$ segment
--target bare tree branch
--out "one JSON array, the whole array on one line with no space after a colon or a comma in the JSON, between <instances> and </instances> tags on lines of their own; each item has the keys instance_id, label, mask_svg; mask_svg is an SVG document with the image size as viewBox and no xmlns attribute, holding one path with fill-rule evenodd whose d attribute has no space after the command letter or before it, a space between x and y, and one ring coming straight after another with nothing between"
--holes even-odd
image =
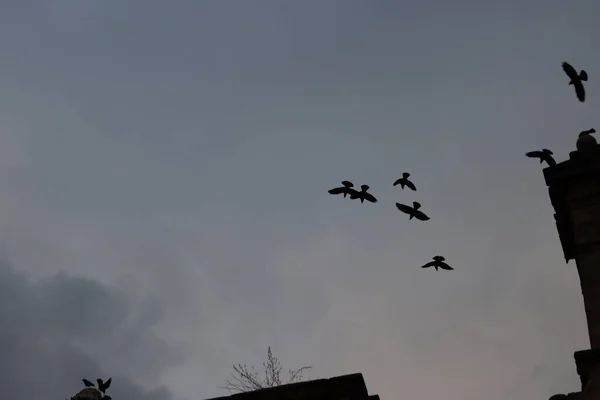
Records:
<instances>
[{"instance_id":1,"label":"bare tree branch","mask_svg":"<svg viewBox=\"0 0 600 400\"><path fill-rule=\"evenodd\" d=\"M303 378L303 373L312 367L308 366L304 366L298 369L288 369L288 379L284 381L281 377L282 366L278 359L273 354L269 346L267 361L263 363L265 378L261 379L258 372L254 367L249 368L244 364L233 365L233 372L230 379L226 380L224 386L219 386L219 388L228 390L230 394L236 393L253 391L265 388L268 388L301 381Z\"/></svg>"}]
</instances>

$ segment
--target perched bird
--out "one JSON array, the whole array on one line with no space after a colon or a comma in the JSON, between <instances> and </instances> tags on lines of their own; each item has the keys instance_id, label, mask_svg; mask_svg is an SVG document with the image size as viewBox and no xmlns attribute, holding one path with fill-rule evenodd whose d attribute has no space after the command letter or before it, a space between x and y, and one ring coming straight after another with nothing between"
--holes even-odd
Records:
<instances>
[{"instance_id":1,"label":"perched bird","mask_svg":"<svg viewBox=\"0 0 600 400\"><path fill-rule=\"evenodd\" d=\"M596 132L594 128L588 130L580 132L576 145L577 150L583 152L594 149L597 144L596 140L591 134Z\"/></svg>"},{"instance_id":2,"label":"perched bird","mask_svg":"<svg viewBox=\"0 0 600 400\"><path fill-rule=\"evenodd\" d=\"M584 135L588 135L591 134L596 133L595 129L594 128L590 128L592 129L581 131L579 135L580 137Z\"/></svg>"},{"instance_id":3,"label":"perched bird","mask_svg":"<svg viewBox=\"0 0 600 400\"><path fill-rule=\"evenodd\" d=\"M86 379L82 379L83 382L86 388L91 387L95 387L95 384L90 381Z\"/></svg>"},{"instance_id":4,"label":"perched bird","mask_svg":"<svg viewBox=\"0 0 600 400\"><path fill-rule=\"evenodd\" d=\"M328 191L329 194L336 195L343 194L344 198L348 195L354 192L356 192L353 188L354 186L352 182L348 181L342 181L343 186L334 188L329 190Z\"/></svg>"},{"instance_id":5,"label":"perched bird","mask_svg":"<svg viewBox=\"0 0 600 400\"><path fill-rule=\"evenodd\" d=\"M364 199L370 202L375 203L377 202L377 199L371 194L366 191L368 191L370 187L367 185L361 185L361 191L351 190L354 192L350 193L350 199L360 199L361 203L364 203Z\"/></svg>"},{"instance_id":6,"label":"perched bird","mask_svg":"<svg viewBox=\"0 0 600 400\"><path fill-rule=\"evenodd\" d=\"M426 268L433 267L437 270L436 271L440 268L446 270L453 270L453 268L448 265L448 264L444 262L445 258L441 256L437 256L433 257L433 261L432 261L422 266L422 268Z\"/></svg>"},{"instance_id":7,"label":"perched bird","mask_svg":"<svg viewBox=\"0 0 600 400\"><path fill-rule=\"evenodd\" d=\"M403 190L405 186L414 191L416 191L416 188L414 184L409 180L410 174L406 172L402 173L403 177L398 179L394 182L393 186L398 186L396 185L400 184Z\"/></svg>"},{"instance_id":8,"label":"perched bird","mask_svg":"<svg viewBox=\"0 0 600 400\"><path fill-rule=\"evenodd\" d=\"M110 378L105 382L103 382L103 380L99 378L97 380L98 386L98 390L103 393L110 387L112 380L112 378Z\"/></svg>"},{"instance_id":9,"label":"perched bird","mask_svg":"<svg viewBox=\"0 0 600 400\"><path fill-rule=\"evenodd\" d=\"M576 71L569 63L563 61L562 66L563 70L567 75L570 79L569 85L573 85L575 89L576 96L580 102L585 102L585 90L583 84L583 82L588 80L588 76L585 70L581 70L579 74Z\"/></svg>"},{"instance_id":10,"label":"perched bird","mask_svg":"<svg viewBox=\"0 0 600 400\"><path fill-rule=\"evenodd\" d=\"M418 210L421 206L421 204L417 202L413 202L413 207L398 203L396 203L396 207L401 211L409 215L410 215L409 221L410 220L414 218L417 218L418 220L425 221L431 219L427 215L420 211Z\"/></svg>"},{"instance_id":11,"label":"perched bird","mask_svg":"<svg viewBox=\"0 0 600 400\"><path fill-rule=\"evenodd\" d=\"M545 161L549 166L553 166L556 165L556 161L553 159L552 155L553 155L552 151L551 151L547 149L543 149L542 151L533 151L526 153L526 156L532 158L539 158L541 163Z\"/></svg>"}]
</instances>

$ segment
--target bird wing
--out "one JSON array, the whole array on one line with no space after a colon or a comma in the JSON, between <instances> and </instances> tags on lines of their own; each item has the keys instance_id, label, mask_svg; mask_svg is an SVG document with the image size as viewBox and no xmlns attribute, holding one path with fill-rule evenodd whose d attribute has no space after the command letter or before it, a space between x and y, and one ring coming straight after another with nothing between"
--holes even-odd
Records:
<instances>
[{"instance_id":1,"label":"bird wing","mask_svg":"<svg viewBox=\"0 0 600 400\"><path fill-rule=\"evenodd\" d=\"M334 195L338 195L344 193L346 189L345 187L338 187L328 190L328 193Z\"/></svg>"},{"instance_id":2,"label":"bird wing","mask_svg":"<svg viewBox=\"0 0 600 400\"><path fill-rule=\"evenodd\" d=\"M353 186L352 182L348 181L342 181L342 184L348 187L353 187Z\"/></svg>"},{"instance_id":3,"label":"bird wing","mask_svg":"<svg viewBox=\"0 0 600 400\"><path fill-rule=\"evenodd\" d=\"M82 379L83 382L86 387L96 386L95 385L95 384L90 381L86 379Z\"/></svg>"},{"instance_id":4,"label":"bird wing","mask_svg":"<svg viewBox=\"0 0 600 400\"><path fill-rule=\"evenodd\" d=\"M543 154L541 158L541 160L545 161L549 166L553 166L556 165L556 162L552 156L548 154Z\"/></svg>"},{"instance_id":5,"label":"bird wing","mask_svg":"<svg viewBox=\"0 0 600 400\"><path fill-rule=\"evenodd\" d=\"M416 187L415 186L411 181L407 180L406 181L405 183L407 187L414 191L416 191Z\"/></svg>"},{"instance_id":6,"label":"bird wing","mask_svg":"<svg viewBox=\"0 0 600 400\"><path fill-rule=\"evenodd\" d=\"M400 203L396 203L396 207L401 211L407 214L412 214L414 210L415 209L411 207Z\"/></svg>"},{"instance_id":7,"label":"bird wing","mask_svg":"<svg viewBox=\"0 0 600 400\"><path fill-rule=\"evenodd\" d=\"M430 262L429 262L422 266L421 268L427 268L431 267L435 265L435 263L436 262L432 261Z\"/></svg>"},{"instance_id":8,"label":"bird wing","mask_svg":"<svg viewBox=\"0 0 600 400\"><path fill-rule=\"evenodd\" d=\"M372 194L368 193L364 193L364 199L370 202L375 203L377 202L377 200Z\"/></svg>"},{"instance_id":9,"label":"bird wing","mask_svg":"<svg viewBox=\"0 0 600 400\"><path fill-rule=\"evenodd\" d=\"M105 382L104 383L104 388L105 390L109 388L111 385L112 381L112 377L111 377Z\"/></svg>"},{"instance_id":10,"label":"bird wing","mask_svg":"<svg viewBox=\"0 0 600 400\"><path fill-rule=\"evenodd\" d=\"M533 158L537 158L544 159L542 158L546 155L541 151L532 151L525 154L528 157Z\"/></svg>"},{"instance_id":11,"label":"bird wing","mask_svg":"<svg viewBox=\"0 0 600 400\"><path fill-rule=\"evenodd\" d=\"M398 184L402 183L403 179L404 178L400 178L396 180L393 184L393 186L397 186Z\"/></svg>"},{"instance_id":12,"label":"bird wing","mask_svg":"<svg viewBox=\"0 0 600 400\"><path fill-rule=\"evenodd\" d=\"M445 270L453 270L453 268L447 264L443 262L438 263L439 267Z\"/></svg>"},{"instance_id":13,"label":"bird wing","mask_svg":"<svg viewBox=\"0 0 600 400\"><path fill-rule=\"evenodd\" d=\"M419 210L415 210L413 216L414 214L414 217L422 221L425 221L430 219L431 218L424 213Z\"/></svg>"},{"instance_id":14,"label":"bird wing","mask_svg":"<svg viewBox=\"0 0 600 400\"><path fill-rule=\"evenodd\" d=\"M585 90L583 85L581 81L577 80L579 81L574 82L574 84L576 95L578 99L580 102L584 102L585 100Z\"/></svg>"},{"instance_id":15,"label":"bird wing","mask_svg":"<svg viewBox=\"0 0 600 400\"><path fill-rule=\"evenodd\" d=\"M576 71L569 63L565 62L562 63L562 68L563 70L571 80L579 78Z\"/></svg>"}]
</instances>

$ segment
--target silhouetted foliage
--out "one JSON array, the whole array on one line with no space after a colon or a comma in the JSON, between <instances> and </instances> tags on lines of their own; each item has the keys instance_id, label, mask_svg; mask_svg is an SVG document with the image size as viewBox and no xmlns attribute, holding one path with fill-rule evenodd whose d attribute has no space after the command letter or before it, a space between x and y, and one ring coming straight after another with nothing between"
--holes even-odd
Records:
<instances>
[{"instance_id":1,"label":"silhouetted foliage","mask_svg":"<svg viewBox=\"0 0 600 400\"><path fill-rule=\"evenodd\" d=\"M298 369L288 369L288 380L283 380L281 376L282 367L278 359L273 355L270 346L268 349L268 358L266 362L263 362L264 372L264 378L261 378L258 371L253 367L248 368L245 364L233 365L234 372L231 374L232 378L226 381L224 386L219 386L219 388L228 390L230 394L253 391L266 388L274 387L290 383L298 382L303 380L303 372L313 367L308 366L304 366Z\"/></svg>"}]
</instances>

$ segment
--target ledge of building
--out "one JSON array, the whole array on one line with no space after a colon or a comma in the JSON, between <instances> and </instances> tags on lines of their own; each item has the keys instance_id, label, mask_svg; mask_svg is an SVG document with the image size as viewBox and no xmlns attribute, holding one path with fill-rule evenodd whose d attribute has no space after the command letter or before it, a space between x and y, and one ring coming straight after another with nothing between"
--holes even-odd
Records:
<instances>
[{"instance_id":1,"label":"ledge of building","mask_svg":"<svg viewBox=\"0 0 600 400\"><path fill-rule=\"evenodd\" d=\"M577 371L581 381L582 386L582 390L586 386L588 382L589 376L593 369L597 368L600 363L600 349L589 349L575 352L574 355Z\"/></svg>"},{"instance_id":2,"label":"ledge of building","mask_svg":"<svg viewBox=\"0 0 600 400\"><path fill-rule=\"evenodd\" d=\"M584 151L574 151L570 153L569 160L545 168L543 172L546 184L548 187L551 203L555 211L554 216L566 263L575 258L575 246L571 223L571 217L567 203L567 195L572 187L582 181L594 180L596 179L600 181L600 145L595 146Z\"/></svg>"},{"instance_id":3,"label":"ledge of building","mask_svg":"<svg viewBox=\"0 0 600 400\"><path fill-rule=\"evenodd\" d=\"M271 388L262 389L250 392L239 393L228 396L213 398L208 400L310 400L379 400L379 395L369 395L367 389L364 378L360 372L354 374L344 375L327 379L321 379L306 381L283 385Z\"/></svg>"}]
</instances>

